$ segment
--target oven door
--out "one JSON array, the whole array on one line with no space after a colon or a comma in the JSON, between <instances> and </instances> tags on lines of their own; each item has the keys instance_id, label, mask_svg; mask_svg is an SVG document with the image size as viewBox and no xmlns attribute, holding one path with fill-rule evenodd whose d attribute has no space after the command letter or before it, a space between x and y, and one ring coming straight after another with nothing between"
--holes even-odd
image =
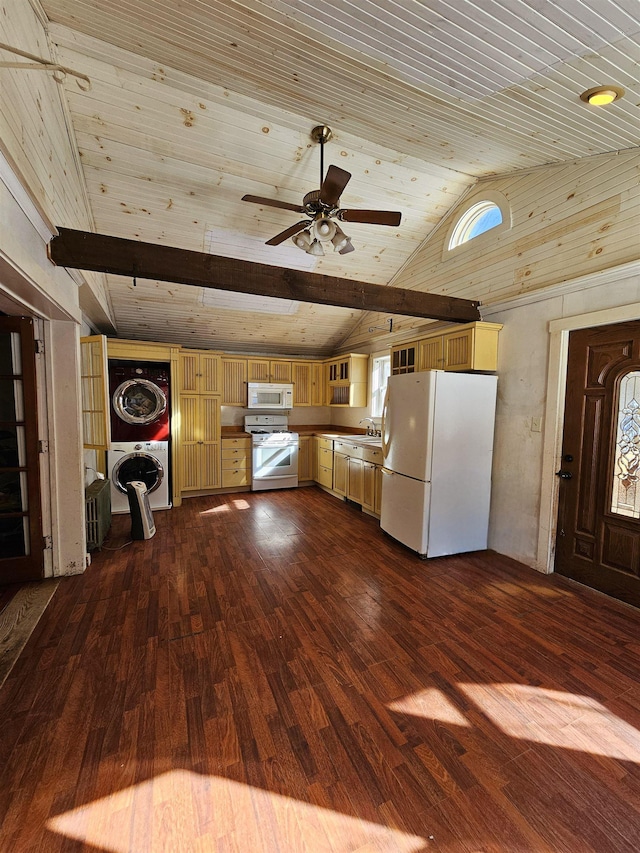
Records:
<instances>
[{"instance_id":1,"label":"oven door","mask_svg":"<svg viewBox=\"0 0 640 853\"><path fill-rule=\"evenodd\" d=\"M298 483L298 441L287 443L272 443L264 441L253 445L252 458L252 490L295 487Z\"/></svg>"}]
</instances>

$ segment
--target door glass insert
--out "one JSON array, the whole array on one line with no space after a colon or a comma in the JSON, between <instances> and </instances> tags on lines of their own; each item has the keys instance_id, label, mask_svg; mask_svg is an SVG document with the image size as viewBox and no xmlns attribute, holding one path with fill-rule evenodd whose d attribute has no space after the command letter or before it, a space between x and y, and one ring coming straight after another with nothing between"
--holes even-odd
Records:
<instances>
[{"instance_id":1,"label":"door glass insert","mask_svg":"<svg viewBox=\"0 0 640 853\"><path fill-rule=\"evenodd\" d=\"M623 377L619 387L616 423L617 427L615 442L611 512L633 518L640 518L640 490L637 486L640 466L640 371L631 371Z\"/></svg>"},{"instance_id":2,"label":"door glass insert","mask_svg":"<svg viewBox=\"0 0 640 853\"><path fill-rule=\"evenodd\" d=\"M113 395L113 404L114 410L121 420L133 424L150 424L163 414L166 409L167 401L161 389L154 383L148 380L138 379L123 382L115 391Z\"/></svg>"},{"instance_id":3,"label":"door glass insert","mask_svg":"<svg viewBox=\"0 0 640 853\"><path fill-rule=\"evenodd\" d=\"M126 494L126 485L133 481L140 481L145 484L149 493L155 491L160 485L163 479L164 473L163 467L156 458L144 453L136 453L124 457L114 466L112 477L116 486L121 492Z\"/></svg>"},{"instance_id":4,"label":"door glass insert","mask_svg":"<svg viewBox=\"0 0 640 853\"><path fill-rule=\"evenodd\" d=\"M28 521L28 487L26 471L27 466L24 422L25 418L20 343L20 334L16 332L0 333L0 556L7 558L29 556L30 544Z\"/></svg>"}]
</instances>

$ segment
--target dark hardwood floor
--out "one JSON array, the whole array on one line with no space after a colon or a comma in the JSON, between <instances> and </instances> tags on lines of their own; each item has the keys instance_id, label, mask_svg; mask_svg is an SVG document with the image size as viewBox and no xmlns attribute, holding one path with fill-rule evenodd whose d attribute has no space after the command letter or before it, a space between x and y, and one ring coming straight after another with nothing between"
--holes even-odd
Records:
<instances>
[{"instance_id":1,"label":"dark hardwood floor","mask_svg":"<svg viewBox=\"0 0 640 853\"><path fill-rule=\"evenodd\" d=\"M375 521L313 487L299 490L189 499L182 507L155 515L158 532L152 540L96 554L86 574L63 581L0 693L0 848L3 853L78 853L82 851L190 853L444 853L563 851L570 853L630 853L640 850L640 612L559 577L546 577L491 552L421 561L381 533ZM109 546L127 541L128 518L116 517Z\"/></svg>"}]
</instances>

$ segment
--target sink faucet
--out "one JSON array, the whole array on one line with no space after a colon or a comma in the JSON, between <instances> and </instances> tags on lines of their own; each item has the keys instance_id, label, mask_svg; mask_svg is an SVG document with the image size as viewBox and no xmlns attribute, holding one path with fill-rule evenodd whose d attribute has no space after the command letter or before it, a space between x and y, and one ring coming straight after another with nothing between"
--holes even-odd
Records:
<instances>
[{"instance_id":1,"label":"sink faucet","mask_svg":"<svg viewBox=\"0 0 640 853\"><path fill-rule=\"evenodd\" d=\"M367 421L371 422L371 426L368 426L366 431L367 435L371 435L376 436L378 433L375 422L371 417L365 417L359 421L359 425Z\"/></svg>"}]
</instances>

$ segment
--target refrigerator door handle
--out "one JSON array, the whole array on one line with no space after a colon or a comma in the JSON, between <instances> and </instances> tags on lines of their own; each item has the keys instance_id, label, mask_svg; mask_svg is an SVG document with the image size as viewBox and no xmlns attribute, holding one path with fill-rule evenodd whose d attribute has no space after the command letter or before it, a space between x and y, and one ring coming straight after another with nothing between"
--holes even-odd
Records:
<instances>
[{"instance_id":1,"label":"refrigerator door handle","mask_svg":"<svg viewBox=\"0 0 640 853\"><path fill-rule=\"evenodd\" d=\"M381 468L382 473L385 474L389 475L393 475L396 473L390 469L383 466Z\"/></svg>"},{"instance_id":2,"label":"refrigerator door handle","mask_svg":"<svg viewBox=\"0 0 640 853\"><path fill-rule=\"evenodd\" d=\"M386 433L386 418L388 409L389 395L389 384L387 381L387 386L385 391L385 395L383 404L381 422L381 443L383 458L386 458L388 453L389 443Z\"/></svg>"}]
</instances>

